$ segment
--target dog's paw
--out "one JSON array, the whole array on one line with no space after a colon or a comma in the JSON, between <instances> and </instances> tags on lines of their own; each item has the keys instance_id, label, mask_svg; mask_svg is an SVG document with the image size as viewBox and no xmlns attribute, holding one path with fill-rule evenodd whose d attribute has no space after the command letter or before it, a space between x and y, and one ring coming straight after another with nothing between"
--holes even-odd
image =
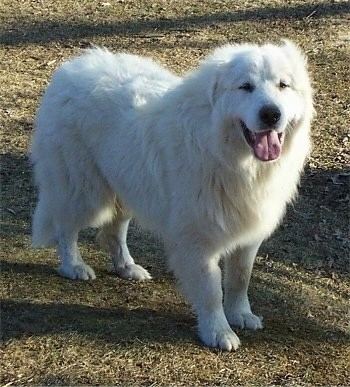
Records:
<instances>
[{"instance_id":1,"label":"dog's paw","mask_svg":"<svg viewBox=\"0 0 350 387\"><path fill-rule=\"evenodd\" d=\"M204 344L210 347L218 348L222 350L227 351L237 350L240 345L240 341L237 335L230 329L223 329L223 330L204 332L200 333L200 337Z\"/></svg>"},{"instance_id":2,"label":"dog's paw","mask_svg":"<svg viewBox=\"0 0 350 387\"><path fill-rule=\"evenodd\" d=\"M227 351L237 350L240 345L240 341L237 335L233 331L226 321L223 321L215 323L209 319L203 323L199 323L199 335L204 344L210 347L218 348L222 350Z\"/></svg>"},{"instance_id":3,"label":"dog's paw","mask_svg":"<svg viewBox=\"0 0 350 387\"><path fill-rule=\"evenodd\" d=\"M80 264L72 265L63 265L62 263L58 269L58 273L62 276L71 279L86 280L90 280L90 279L94 280L96 277L94 270L88 265L84 263L78 263Z\"/></svg>"},{"instance_id":4,"label":"dog's paw","mask_svg":"<svg viewBox=\"0 0 350 387\"><path fill-rule=\"evenodd\" d=\"M256 330L261 329L263 328L262 319L261 317L257 316L250 312L235 312L237 313L232 313L226 316L230 325L241 329L247 328L245 329Z\"/></svg>"},{"instance_id":5,"label":"dog's paw","mask_svg":"<svg viewBox=\"0 0 350 387\"><path fill-rule=\"evenodd\" d=\"M113 271L119 276L124 279L140 281L143 281L152 279L152 278L148 271L141 266L136 264L128 264L122 267L114 268L113 267Z\"/></svg>"}]
</instances>

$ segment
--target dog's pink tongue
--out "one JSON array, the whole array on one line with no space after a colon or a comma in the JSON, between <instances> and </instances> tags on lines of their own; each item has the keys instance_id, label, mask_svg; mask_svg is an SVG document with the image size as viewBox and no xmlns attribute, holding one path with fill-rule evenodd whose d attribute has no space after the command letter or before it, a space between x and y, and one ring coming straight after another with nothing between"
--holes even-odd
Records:
<instances>
[{"instance_id":1,"label":"dog's pink tongue","mask_svg":"<svg viewBox=\"0 0 350 387\"><path fill-rule=\"evenodd\" d=\"M272 131L268 131L260 133L255 133L255 142L253 146L254 152L256 157L262 161L269 161L274 160L278 158L281 152L281 143L279 139L278 134L275 130L270 130Z\"/></svg>"}]
</instances>

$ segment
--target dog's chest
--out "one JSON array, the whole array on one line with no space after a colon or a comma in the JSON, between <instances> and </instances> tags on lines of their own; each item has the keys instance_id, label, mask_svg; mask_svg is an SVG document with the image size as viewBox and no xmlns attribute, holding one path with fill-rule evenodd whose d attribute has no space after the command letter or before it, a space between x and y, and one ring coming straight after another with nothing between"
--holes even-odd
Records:
<instances>
[{"instance_id":1,"label":"dog's chest","mask_svg":"<svg viewBox=\"0 0 350 387\"><path fill-rule=\"evenodd\" d=\"M226 216L226 223L228 227L235 235L243 238L248 237L265 238L272 233L284 215L287 203L291 201L296 192L298 177L297 171L289 171L278 169L268 176L261 176L249 182L249 184L245 181L237 182L230 194L230 199L223 203L224 213Z\"/></svg>"}]
</instances>

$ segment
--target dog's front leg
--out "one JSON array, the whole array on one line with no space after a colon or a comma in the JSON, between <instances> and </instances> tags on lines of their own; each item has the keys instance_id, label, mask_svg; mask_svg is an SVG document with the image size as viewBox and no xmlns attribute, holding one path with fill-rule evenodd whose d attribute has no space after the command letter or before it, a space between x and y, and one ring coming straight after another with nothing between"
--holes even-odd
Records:
<instances>
[{"instance_id":1,"label":"dog's front leg","mask_svg":"<svg viewBox=\"0 0 350 387\"><path fill-rule=\"evenodd\" d=\"M223 307L223 296L221 282L221 271L218 264L219 257L206 257L204 252L197 251L192 248L186 250L182 248L182 252L188 251L182 255L178 252L171 254L170 259L170 263L171 267L174 272L185 295L191 303L198 317L198 323L199 335L202 341L207 345L211 347L217 347L226 351L236 350L240 344L240 340L231 328L226 318Z\"/></svg>"},{"instance_id":2,"label":"dog's front leg","mask_svg":"<svg viewBox=\"0 0 350 387\"><path fill-rule=\"evenodd\" d=\"M248 288L255 258L261 243L260 241L249 246L238 248L230 255L225 258L225 271L224 288L225 294L224 299L224 306L227 319L231 325L241 328L246 328L254 330L262 328L262 322L260 318L252 313L248 296Z\"/></svg>"}]
</instances>

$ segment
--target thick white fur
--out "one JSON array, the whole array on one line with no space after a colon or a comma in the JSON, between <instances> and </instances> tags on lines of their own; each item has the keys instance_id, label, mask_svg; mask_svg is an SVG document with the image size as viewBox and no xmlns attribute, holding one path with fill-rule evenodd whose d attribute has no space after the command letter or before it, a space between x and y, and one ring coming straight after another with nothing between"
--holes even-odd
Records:
<instances>
[{"instance_id":1,"label":"thick white fur","mask_svg":"<svg viewBox=\"0 0 350 387\"><path fill-rule=\"evenodd\" d=\"M132 216L163 237L169 258L169 264L198 317L199 335L205 344L227 350L237 349L239 340L229 324L254 329L263 327L260 318L254 315L250 308L247 292L253 262L261 242L271 234L283 216L286 205L295 195L300 174L310 149L309 127L312 116L312 95L304 58L299 49L289 42L284 42L281 46L229 45L217 49L194 71L183 78L179 78L149 59L125 54L114 55L106 50L97 48L89 50L79 57L65 63L57 70L43 98L38 115L32 147L32 156L39 198L33 221L33 246L57 245L61 263L59 270L65 277L81 279L95 278L95 273L81 258L77 245L78 232L86 226L103 226L100 238L111 254L115 270L121 277L141 280L150 278L149 272L133 262L126 244L127 226ZM273 162L263 162L256 159L242 132L241 120L252 131L259 130L259 110L266 104L277 105L282 113L278 130L286 134L281 158ZM225 257L224 302L218 260ZM248 81L255 84L254 92L250 93L238 87ZM282 89L278 86L282 79L289 87Z\"/></svg>"}]
</instances>

